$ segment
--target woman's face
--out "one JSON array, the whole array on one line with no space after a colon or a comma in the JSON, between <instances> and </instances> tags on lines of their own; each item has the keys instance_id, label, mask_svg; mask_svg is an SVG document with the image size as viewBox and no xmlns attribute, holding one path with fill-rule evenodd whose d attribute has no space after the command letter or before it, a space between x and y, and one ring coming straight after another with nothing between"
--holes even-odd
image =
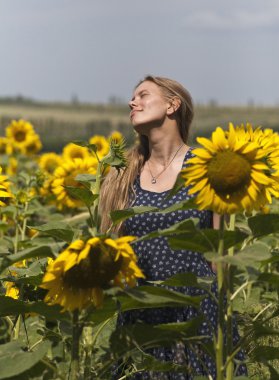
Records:
<instances>
[{"instance_id":1,"label":"woman's face","mask_svg":"<svg viewBox=\"0 0 279 380\"><path fill-rule=\"evenodd\" d=\"M141 131L143 126L149 126L160 125L163 121L168 113L169 106L169 102L165 99L161 90L159 86L154 83L150 81L145 81L140 84L135 90L132 98L129 104L131 110L130 115L131 122L135 129L139 132Z\"/></svg>"}]
</instances>

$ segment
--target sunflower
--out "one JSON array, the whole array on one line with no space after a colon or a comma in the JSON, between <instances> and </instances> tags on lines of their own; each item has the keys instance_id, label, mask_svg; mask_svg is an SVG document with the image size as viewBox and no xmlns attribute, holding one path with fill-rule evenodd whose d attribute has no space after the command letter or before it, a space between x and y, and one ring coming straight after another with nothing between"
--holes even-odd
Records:
<instances>
[{"instance_id":1,"label":"sunflower","mask_svg":"<svg viewBox=\"0 0 279 380\"><path fill-rule=\"evenodd\" d=\"M63 159L68 160L72 160L77 158L84 159L90 156L90 154L87 148L85 147L80 146L73 143L69 143L63 148L62 155Z\"/></svg>"},{"instance_id":2,"label":"sunflower","mask_svg":"<svg viewBox=\"0 0 279 380\"><path fill-rule=\"evenodd\" d=\"M59 304L63 307L63 311L67 310L72 311L85 308L92 303L97 307L102 306L103 296L103 290L112 286L117 285L122 287L126 285L134 286L137 277L145 277L136 264L136 256L132 248L129 243L134 240L134 237L127 236L115 240L108 238L93 237L86 241L80 240L76 240L65 249L53 262L49 263L46 273L43 278L41 287L48 290L45 300L49 305Z\"/></svg>"},{"instance_id":3,"label":"sunflower","mask_svg":"<svg viewBox=\"0 0 279 380\"><path fill-rule=\"evenodd\" d=\"M19 297L19 289L16 287L14 282L5 282L4 285L6 289L5 296L6 296L10 297L14 299L18 299Z\"/></svg>"},{"instance_id":4,"label":"sunflower","mask_svg":"<svg viewBox=\"0 0 279 380\"><path fill-rule=\"evenodd\" d=\"M42 148L42 144L39 136L38 134L30 135L32 134L28 135L24 144L22 144L21 151L21 153L28 155L32 155L38 153Z\"/></svg>"},{"instance_id":5,"label":"sunflower","mask_svg":"<svg viewBox=\"0 0 279 380\"><path fill-rule=\"evenodd\" d=\"M53 178L51 186L52 187L52 191L56 196L58 208L61 209L65 206L71 208L81 207L84 204L79 200L72 197L67 191L65 186L78 187L83 187L83 185L75 180L75 177L79 174L96 174L97 164L97 160L93 157L87 157L89 158L82 159L78 158L73 160L69 160L65 161L62 165L56 168L53 174Z\"/></svg>"},{"instance_id":6,"label":"sunflower","mask_svg":"<svg viewBox=\"0 0 279 380\"><path fill-rule=\"evenodd\" d=\"M5 137L0 137L0 154L6 154L7 152L7 147L9 143L9 140Z\"/></svg>"},{"instance_id":7,"label":"sunflower","mask_svg":"<svg viewBox=\"0 0 279 380\"><path fill-rule=\"evenodd\" d=\"M110 140L114 140L116 143L120 143L123 139L123 135L118 131L115 131L111 133L109 137Z\"/></svg>"},{"instance_id":8,"label":"sunflower","mask_svg":"<svg viewBox=\"0 0 279 380\"><path fill-rule=\"evenodd\" d=\"M103 136L99 135L94 135L96 136L91 137L89 141L90 144L92 144L96 145L97 149L97 152L98 156L100 159L106 155L109 151L109 143L107 139Z\"/></svg>"},{"instance_id":9,"label":"sunflower","mask_svg":"<svg viewBox=\"0 0 279 380\"><path fill-rule=\"evenodd\" d=\"M10 192L8 179L6 176L2 175L1 176L2 170L1 165L0 167L0 206L6 206L10 199L15 197L14 196L11 192Z\"/></svg>"},{"instance_id":10,"label":"sunflower","mask_svg":"<svg viewBox=\"0 0 279 380\"><path fill-rule=\"evenodd\" d=\"M269 169L269 172L268 172L271 182L270 186L266 186L261 189L270 204L272 201L272 196L279 198L279 152L278 148L279 144L279 135L271 129L266 129L262 130L260 126L253 130L252 124L248 123L246 125L242 124L240 126L236 126L236 132L241 135L242 139L246 139L247 141L255 143L257 145L258 149L264 151L264 157L261 159L265 162Z\"/></svg>"},{"instance_id":11,"label":"sunflower","mask_svg":"<svg viewBox=\"0 0 279 380\"><path fill-rule=\"evenodd\" d=\"M10 176L12 176L16 174L18 169L18 161L17 159L13 157L9 157L8 166L7 164L6 170L6 174Z\"/></svg>"},{"instance_id":12,"label":"sunflower","mask_svg":"<svg viewBox=\"0 0 279 380\"><path fill-rule=\"evenodd\" d=\"M204 138L197 138L197 141L205 148L198 148L192 151L195 156L189 160L189 166L182 170L182 176L186 181L186 186L191 185L190 194L197 194L196 203L200 209L208 208L220 214L228 213L229 214L245 210L249 211L260 208L266 204L268 200L266 196L266 189L270 190L272 187L272 181L268 165L264 162L265 152L255 141L249 141L243 131L237 132L231 122L226 133L219 127L213 132L211 140Z\"/></svg>"},{"instance_id":13,"label":"sunflower","mask_svg":"<svg viewBox=\"0 0 279 380\"><path fill-rule=\"evenodd\" d=\"M19 297L19 290L15 283L10 281L7 281L3 283L6 290L5 295L6 296L16 299L20 298ZM14 264L14 267L17 268L26 268L26 260L22 260ZM12 268L9 272L11 273L9 274L15 277L17 276L17 272L14 270Z\"/></svg>"},{"instance_id":14,"label":"sunflower","mask_svg":"<svg viewBox=\"0 0 279 380\"><path fill-rule=\"evenodd\" d=\"M40 156L39 161L39 166L42 170L42 171L48 173L46 174L52 175L57 167L61 165L62 165L63 161L60 155L59 155L55 153L51 152L49 153L45 153Z\"/></svg>"},{"instance_id":15,"label":"sunflower","mask_svg":"<svg viewBox=\"0 0 279 380\"><path fill-rule=\"evenodd\" d=\"M28 137L32 136L35 134L34 129L32 124L27 121L21 119L19 120L12 120L12 122L7 126L6 131L6 135L8 139L11 143L13 145L20 150L21 150L21 148L25 143Z\"/></svg>"}]
</instances>

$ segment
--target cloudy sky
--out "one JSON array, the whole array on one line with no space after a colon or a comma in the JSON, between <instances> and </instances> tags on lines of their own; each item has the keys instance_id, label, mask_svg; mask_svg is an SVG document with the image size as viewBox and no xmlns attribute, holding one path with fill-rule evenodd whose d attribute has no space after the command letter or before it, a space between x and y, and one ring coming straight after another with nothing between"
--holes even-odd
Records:
<instances>
[{"instance_id":1,"label":"cloudy sky","mask_svg":"<svg viewBox=\"0 0 279 380\"><path fill-rule=\"evenodd\" d=\"M141 0L137 1L127 0L0 0L0 96L13 96L19 94L41 100L70 100L74 94L82 101L97 102L107 102L111 96L117 96L124 101L128 100L135 84L147 74L165 76L178 80L190 90L196 102L207 102L214 99L221 104L245 104L249 101L253 101L257 104L279 105L279 0Z\"/></svg>"}]
</instances>

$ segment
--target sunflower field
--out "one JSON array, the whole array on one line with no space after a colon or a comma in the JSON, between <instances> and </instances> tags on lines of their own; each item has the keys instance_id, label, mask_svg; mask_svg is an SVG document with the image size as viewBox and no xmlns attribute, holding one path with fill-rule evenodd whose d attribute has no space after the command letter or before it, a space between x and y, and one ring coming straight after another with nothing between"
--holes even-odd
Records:
<instances>
[{"instance_id":1,"label":"sunflower field","mask_svg":"<svg viewBox=\"0 0 279 380\"><path fill-rule=\"evenodd\" d=\"M201 137L187 168L182 171L171 193L175 193L184 186L191 186L191 199L166 208L138 207L113 211L110 215L114 226L139 213L165 213L195 208L212 210L219 215L219 229L200 230L196 219L187 219L165 230L155 231L139 239L166 236L172 249L192 250L201 253L216 268L218 297L211 291L214 278L198 278L192 273L180 273L164 281L137 287L137 279L144 278L133 248L136 238L132 236L118 236L110 231L100 233L99 195L103 180L112 167L121 173L127 164L125 141L119 132L113 132L110 136L94 135L87 141L69 141L60 154L52 152L42 153L42 142L31 123L22 119L10 121L0 141L0 379L20 380L29 379L69 380L111 379L114 372L118 379L127 379L144 371L159 373L163 380L164 373L188 373L190 369L184 364L158 361L145 350L153 347L168 346L180 341L191 350L198 348L201 362L204 351L215 359L217 371L216 380L279 379L279 311L278 302L279 280L279 135L271 129L254 128L249 124L216 128L210 138ZM204 322L201 314L184 323L172 323L152 326L138 323L131 326L120 326L117 321L125 311L137 309L191 306L197 310L205 296L212 297L218 308L218 331L211 334L212 338L199 335L199 326ZM204 296L187 296L176 290L183 285L201 289ZM235 344L233 340L233 315L237 318L241 339ZM237 368L244 363L247 368L247 376L236 376ZM190 379L205 380L213 377L189 373ZM237 356L240 351L246 352L242 362Z\"/></svg>"}]
</instances>

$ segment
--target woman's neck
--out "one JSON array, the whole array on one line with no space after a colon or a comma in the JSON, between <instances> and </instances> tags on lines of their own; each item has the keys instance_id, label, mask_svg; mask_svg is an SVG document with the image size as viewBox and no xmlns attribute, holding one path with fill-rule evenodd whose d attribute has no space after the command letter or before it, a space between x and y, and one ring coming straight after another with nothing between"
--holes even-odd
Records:
<instances>
[{"instance_id":1,"label":"woman's neck","mask_svg":"<svg viewBox=\"0 0 279 380\"><path fill-rule=\"evenodd\" d=\"M168 164L173 155L177 153L177 157L180 157L180 155L185 153L187 147L180 136L178 136L175 138L171 139L170 136L163 136L159 139L152 139L154 140L149 139L149 150L150 154L149 161L160 164L164 166Z\"/></svg>"}]
</instances>

